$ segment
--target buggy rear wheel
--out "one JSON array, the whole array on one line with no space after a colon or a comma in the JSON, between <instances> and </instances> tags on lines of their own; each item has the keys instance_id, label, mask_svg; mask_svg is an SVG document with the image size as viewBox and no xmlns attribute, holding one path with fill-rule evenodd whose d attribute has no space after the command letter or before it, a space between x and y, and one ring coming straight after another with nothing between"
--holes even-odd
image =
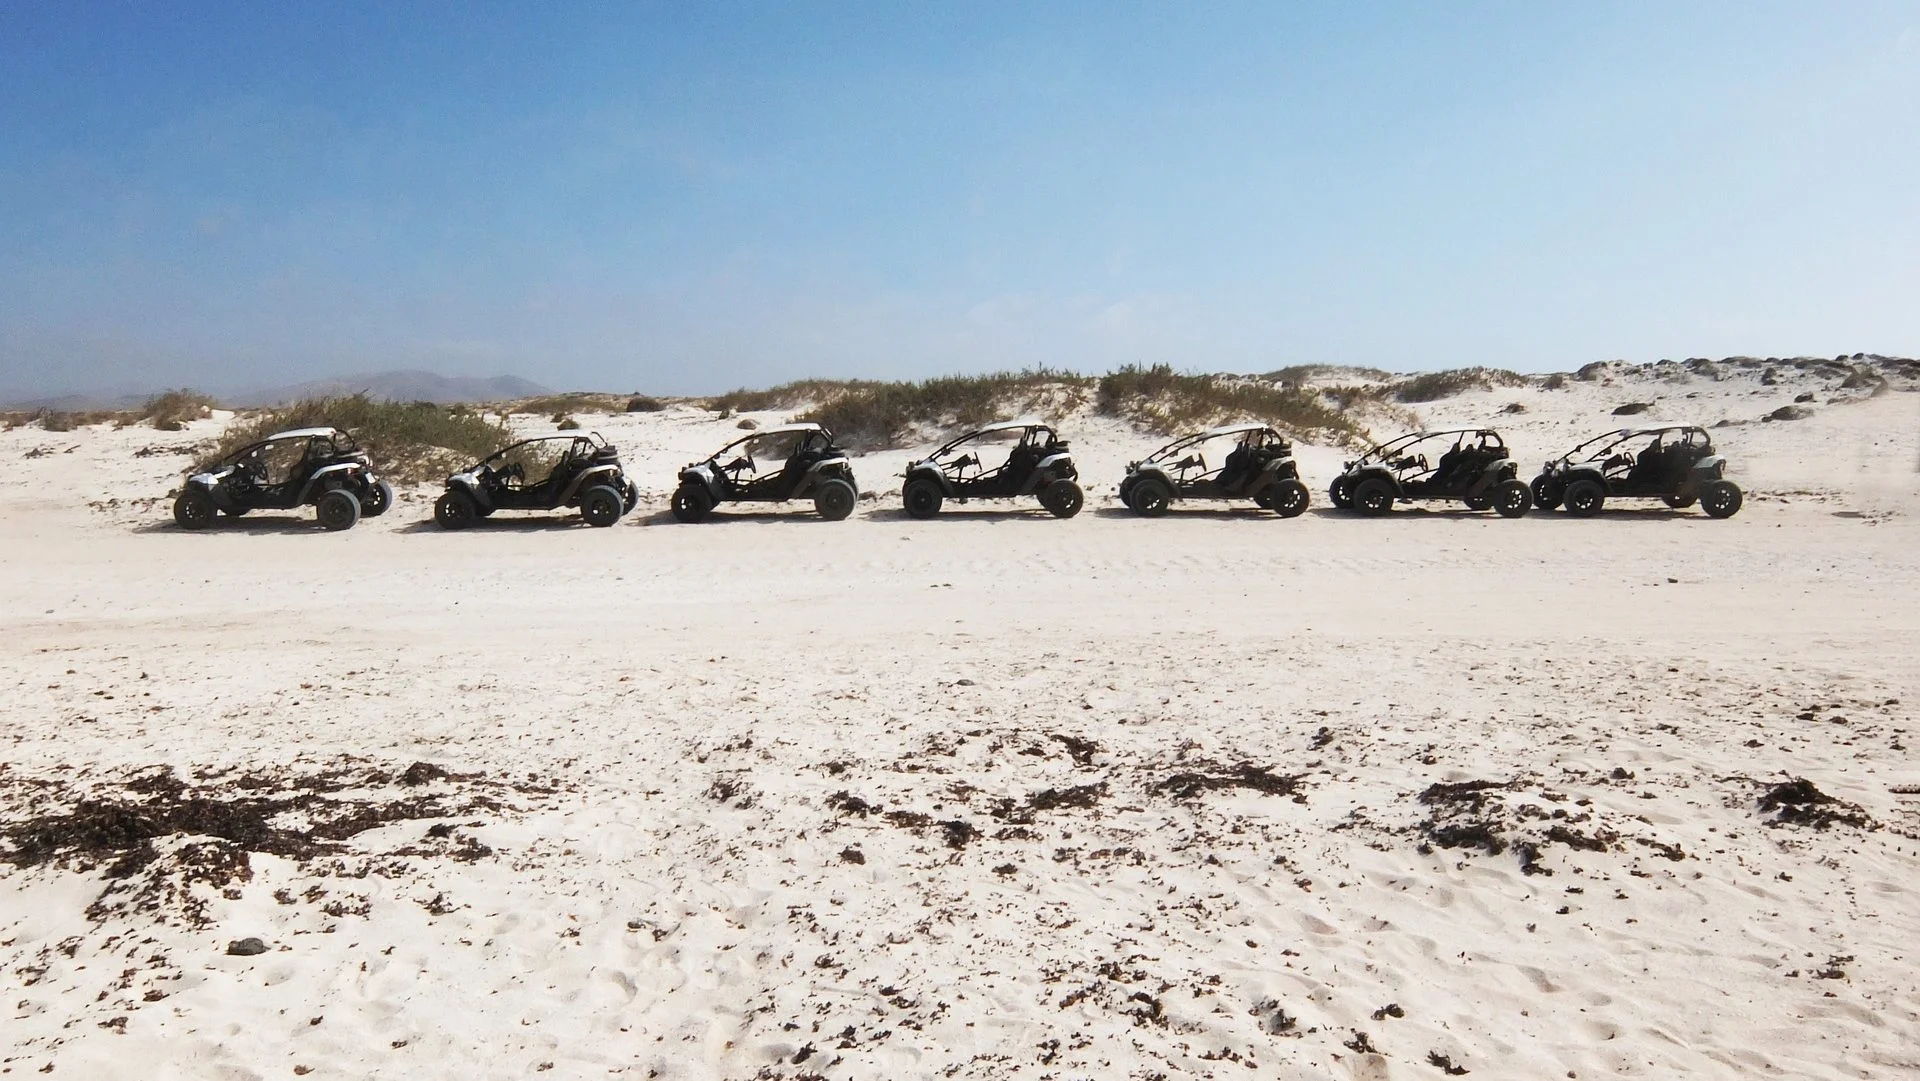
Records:
<instances>
[{"instance_id":1,"label":"buggy rear wheel","mask_svg":"<svg viewBox=\"0 0 1920 1081\"><path fill-rule=\"evenodd\" d=\"M175 501L173 512L177 525L184 529L197 531L209 527L215 519L216 507L211 495L202 488L186 488Z\"/></svg>"},{"instance_id":2,"label":"buggy rear wheel","mask_svg":"<svg viewBox=\"0 0 1920 1081\"><path fill-rule=\"evenodd\" d=\"M909 481L903 490L903 507L909 515L917 519L928 519L940 512L944 499L944 494L936 483L930 479L922 477Z\"/></svg>"},{"instance_id":3,"label":"buggy rear wheel","mask_svg":"<svg viewBox=\"0 0 1920 1081\"><path fill-rule=\"evenodd\" d=\"M822 518L829 521L839 521L848 517L855 506L858 496L853 486L846 481L838 478L825 480L814 496L815 509Z\"/></svg>"},{"instance_id":4,"label":"buggy rear wheel","mask_svg":"<svg viewBox=\"0 0 1920 1081\"><path fill-rule=\"evenodd\" d=\"M1330 486L1328 492L1330 501L1337 509L1351 509L1353 505L1353 484L1350 478L1342 476L1335 479Z\"/></svg>"},{"instance_id":5,"label":"buggy rear wheel","mask_svg":"<svg viewBox=\"0 0 1920 1081\"><path fill-rule=\"evenodd\" d=\"M451 530L463 529L471 525L480 517L479 509L473 499L465 492L455 490L444 493L436 502L434 512L435 521L443 528Z\"/></svg>"},{"instance_id":6,"label":"buggy rear wheel","mask_svg":"<svg viewBox=\"0 0 1920 1081\"><path fill-rule=\"evenodd\" d=\"M384 480L378 480L369 486L365 495L361 498L363 515L370 518L380 516L390 509L394 501L394 491L391 485Z\"/></svg>"},{"instance_id":7,"label":"buggy rear wheel","mask_svg":"<svg viewBox=\"0 0 1920 1081\"><path fill-rule=\"evenodd\" d=\"M674 492L671 503L671 508L674 518L683 523L696 523L702 521L710 513L714 506L714 502L710 494L703 489L692 485L683 485Z\"/></svg>"},{"instance_id":8,"label":"buggy rear wheel","mask_svg":"<svg viewBox=\"0 0 1920 1081\"><path fill-rule=\"evenodd\" d=\"M595 485L582 494L580 504L582 518L590 525L599 528L611 527L620 519L624 506L619 489L606 485Z\"/></svg>"},{"instance_id":9,"label":"buggy rear wheel","mask_svg":"<svg viewBox=\"0 0 1920 1081\"><path fill-rule=\"evenodd\" d=\"M1533 480L1530 491L1533 504L1548 512L1560 506L1563 494L1561 485L1549 475L1543 473Z\"/></svg>"},{"instance_id":10,"label":"buggy rear wheel","mask_svg":"<svg viewBox=\"0 0 1920 1081\"><path fill-rule=\"evenodd\" d=\"M1171 494L1166 483L1152 478L1144 478L1132 487L1130 507L1135 513L1145 517L1158 517L1166 514L1170 506Z\"/></svg>"},{"instance_id":11,"label":"buggy rear wheel","mask_svg":"<svg viewBox=\"0 0 1920 1081\"><path fill-rule=\"evenodd\" d=\"M1305 485L1297 480L1287 480L1271 486L1266 490L1269 494L1269 506L1279 517L1287 518L1297 517L1306 510L1310 502L1310 494Z\"/></svg>"},{"instance_id":12,"label":"buggy rear wheel","mask_svg":"<svg viewBox=\"0 0 1920 1081\"><path fill-rule=\"evenodd\" d=\"M1524 516L1531 507L1531 498L1526 484L1516 479L1508 479L1495 487L1493 495L1493 506L1500 516L1507 518L1518 518Z\"/></svg>"},{"instance_id":13,"label":"buggy rear wheel","mask_svg":"<svg viewBox=\"0 0 1920 1081\"><path fill-rule=\"evenodd\" d=\"M1568 514L1580 517L1591 517L1597 515L1605 504L1605 490L1597 483L1591 480L1575 480L1565 491L1565 506Z\"/></svg>"},{"instance_id":14,"label":"buggy rear wheel","mask_svg":"<svg viewBox=\"0 0 1920 1081\"><path fill-rule=\"evenodd\" d=\"M344 489L333 489L320 496L316 503L316 519L328 531L339 531L349 529L357 523L362 515L361 501L352 492Z\"/></svg>"},{"instance_id":15,"label":"buggy rear wheel","mask_svg":"<svg viewBox=\"0 0 1920 1081\"><path fill-rule=\"evenodd\" d=\"M1677 510L1689 508L1695 504L1697 497L1687 496L1667 495L1660 498L1669 508Z\"/></svg>"},{"instance_id":16,"label":"buggy rear wheel","mask_svg":"<svg viewBox=\"0 0 1920 1081\"><path fill-rule=\"evenodd\" d=\"M1056 518L1070 518L1077 514L1082 507L1084 500L1084 495L1081 489L1074 481L1062 478L1052 481L1040 492L1039 499L1044 508Z\"/></svg>"},{"instance_id":17,"label":"buggy rear wheel","mask_svg":"<svg viewBox=\"0 0 1920 1081\"><path fill-rule=\"evenodd\" d=\"M1701 496L1701 504L1703 509L1710 517L1718 519L1729 518L1738 512L1743 503L1743 494L1740 488L1732 482L1724 480L1716 480L1706 486Z\"/></svg>"},{"instance_id":18,"label":"buggy rear wheel","mask_svg":"<svg viewBox=\"0 0 1920 1081\"><path fill-rule=\"evenodd\" d=\"M1354 488L1351 500L1352 506L1364 515L1373 516L1385 515L1392 510L1395 498L1391 486L1383 479L1375 477L1366 479Z\"/></svg>"}]
</instances>

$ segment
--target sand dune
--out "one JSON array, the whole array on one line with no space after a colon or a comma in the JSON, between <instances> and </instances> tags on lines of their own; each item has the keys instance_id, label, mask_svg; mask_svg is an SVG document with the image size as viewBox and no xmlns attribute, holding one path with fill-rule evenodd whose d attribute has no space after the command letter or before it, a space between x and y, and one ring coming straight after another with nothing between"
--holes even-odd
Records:
<instances>
[{"instance_id":1,"label":"sand dune","mask_svg":"<svg viewBox=\"0 0 1920 1081\"><path fill-rule=\"evenodd\" d=\"M1644 369L1558 389L1504 388L1416 406L1429 426L1498 422L1524 467L1628 419L1743 422L1713 432L1750 499L1736 519L1631 507L1592 520L1420 510L1360 521L1324 507L1340 449L1298 448L1317 505L1299 519L1199 508L1139 521L1112 498L1123 466L1153 442L1098 417L1067 423L1090 495L1080 518L977 504L919 523L897 511L903 449L855 461L868 500L843 524L795 511L727 514L687 527L663 513L674 470L738 430L693 408L587 420L620 445L650 502L612 530L504 516L457 535L428 526L429 489L343 535L274 515L192 536L170 528L163 494L212 420L173 435L143 429L0 433L1 675L1 1070L63 1077L1282 1078L1898 1077L1920 1072L1920 614L1920 394L1842 391L1811 375L1666 381ZM1807 391L1818 397L1803 421L1758 420Z\"/></svg>"}]
</instances>

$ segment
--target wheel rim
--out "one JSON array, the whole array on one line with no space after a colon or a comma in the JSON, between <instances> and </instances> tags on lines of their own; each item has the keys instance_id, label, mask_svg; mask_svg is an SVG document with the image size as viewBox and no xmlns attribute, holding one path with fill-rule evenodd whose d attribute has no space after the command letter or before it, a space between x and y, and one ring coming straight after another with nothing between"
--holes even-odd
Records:
<instances>
[{"instance_id":1,"label":"wheel rim","mask_svg":"<svg viewBox=\"0 0 1920 1081\"><path fill-rule=\"evenodd\" d=\"M1136 501L1142 512L1150 515L1159 514L1167 509L1169 501L1166 492L1157 486L1153 486L1139 491L1136 495Z\"/></svg>"},{"instance_id":2,"label":"wheel rim","mask_svg":"<svg viewBox=\"0 0 1920 1081\"><path fill-rule=\"evenodd\" d=\"M197 528L207 525L213 520L214 510L210 500L190 498L182 501L180 516L185 524L193 528Z\"/></svg>"},{"instance_id":3,"label":"wheel rim","mask_svg":"<svg viewBox=\"0 0 1920 1081\"><path fill-rule=\"evenodd\" d=\"M906 501L909 511L918 516L922 516L932 513L934 507L933 494L925 485L914 485L907 494Z\"/></svg>"},{"instance_id":4,"label":"wheel rim","mask_svg":"<svg viewBox=\"0 0 1920 1081\"><path fill-rule=\"evenodd\" d=\"M1304 488L1290 486L1275 494L1271 501L1273 509L1284 515L1291 516L1305 509L1307 494Z\"/></svg>"},{"instance_id":5,"label":"wheel rim","mask_svg":"<svg viewBox=\"0 0 1920 1081\"><path fill-rule=\"evenodd\" d=\"M1510 513L1523 506L1523 501L1528 497L1525 489L1509 489L1502 492L1498 498L1499 508L1504 511Z\"/></svg>"}]
</instances>

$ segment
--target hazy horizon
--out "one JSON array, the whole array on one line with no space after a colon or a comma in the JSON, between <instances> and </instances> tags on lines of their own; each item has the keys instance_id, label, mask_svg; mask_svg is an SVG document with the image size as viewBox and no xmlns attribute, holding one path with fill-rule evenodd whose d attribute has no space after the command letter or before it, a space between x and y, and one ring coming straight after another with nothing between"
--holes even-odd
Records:
<instances>
[{"instance_id":1,"label":"hazy horizon","mask_svg":"<svg viewBox=\"0 0 1920 1081\"><path fill-rule=\"evenodd\" d=\"M694 394L815 377L904 378L1040 366L1099 372L1130 363L1249 373L1314 362L1405 370L1477 366L1566 371L1595 360L1920 352L1920 13L1911 4L1371 7L974 5L951 9L850 5L288 7L201 3L154 8L59 5L7 14L0 57L0 399L195 386L216 392L413 368L453 376L516 375L548 386Z\"/></svg>"}]
</instances>

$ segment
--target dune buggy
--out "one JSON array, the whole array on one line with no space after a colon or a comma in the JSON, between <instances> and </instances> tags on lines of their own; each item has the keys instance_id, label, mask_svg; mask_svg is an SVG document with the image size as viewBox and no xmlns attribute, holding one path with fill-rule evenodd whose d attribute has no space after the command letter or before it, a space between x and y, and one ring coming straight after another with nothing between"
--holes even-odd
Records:
<instances>
[{"instance_id":1,"label":"dune buggy","mask_svg":"<svg viewBox=\"0 0 1920 1081\"><path fill-rule=\"evenodd\" d=\"M1517 479L1517 468L1499 434L1491 429L1467 429L1409 433L1374 447L1358 459L1347 463L1345 471L1330 485L1329 496L1335 506L1375 516L1388 513L1396 502L1456 500L1473 510L1495 509L1502 517L1515 518L1525 515L1532 504L1527 484Z\"/></svg>"},{"instance_id":2,"label":"dune buggy","mask_svg":"<svg viewBox=\"0 0 1920 1081\"><path fill-rule=\"evenodd\" d=\"M848 517L858 498L857 485L845 450L834 444L831 432L817 423L798 423L759 430L726 444L707 459L683 468L670 508L677 520L688 523L702 521L721 502L781 502L811 498L818 515L833 522Z\"/></svg>"},{"instance_id":3,"label":"dune buggy","mask_svg":"<svg viewBox=\"0 0 1920 1081\"><path fill-rule=\"evenodd\" d=\"M1727 518L1738 512L1744 499L1740 487L1724 478L1726 459L1716 454L1708 433L1699 426L1678 425L1615 430L1586 441L1559 457L1547 462L1530 487L1534 504L1549 510L1563 505L1570 514L1584 517L1598 514L1609 498L1659 498L1673 509L1683 509L1698 503L1711 518Z\"/></svg>"},{"instance_id":4,"label":"dune buggy","mask_svg":"<svg viewBox=\"0 0 1920 1081\"><path fill-rule=\"evenodd\" d=\"M582 435L570 433L535 437L504 448L448 478L445 492L435 503L435 521L446 529L462 529L498 510L550 511L564 507L578 507L584 521L595 527L610 527L638 503L638 489L624 474L616 449L596 433Z\"/></svg>"},{"instance_id":5,"label":"dune buggy","mask_svg":"<svg viewBox=\"0 0 1920 1081\"><path fill-rule=\"evenodd\" d=\"M992 424L952 440L927 457L908 465L902 491L905 510L914 518L925 519L937 515L947 498L963 502L971 499L1037 497L1042 506L1057 518L1070 518L1082 508L1084 496L1066 443L1046 424L1026 420ZM1009 447L1006 459L990 469L981 461L983 452L995 457L1000 446Z\"/></svg>"},{"instance_id":6,"label":"dune buggy","mask_svg":"<svg viewBox=\"0 0 1920 1081\"><path fill-rule=\"evenodd\" d=\"M1288 518L1301 514L1309 504L1309 491L1299 478L1288 440L1265 424L1245 423L1212 428L1176 439L1139 462L1130 463L1118 490L1122 502L1136 513L1150 518L1164 515L1174 499L1250 499L1257 505ZM1211 467L1207 459L1207 452L1213 451L1219 464Z\"/></svg>"},{"instance_id":7,"label":"dune buggy","mask_svg":"<svg viewBox=\"0 0 1920 1081\"><path fill-rule=\"evenodd\" d=\"M183 528L196 531L212 525L218 512L235 518L256 510L287 510L313 504L318 522L328 530L348 530L362 517L380 516L394 503L392 486L377 476L350 433L329 426L282 431L236 450L209 469L189 476L174 503L174 520Z\"/></svg>"}]
</instances>

